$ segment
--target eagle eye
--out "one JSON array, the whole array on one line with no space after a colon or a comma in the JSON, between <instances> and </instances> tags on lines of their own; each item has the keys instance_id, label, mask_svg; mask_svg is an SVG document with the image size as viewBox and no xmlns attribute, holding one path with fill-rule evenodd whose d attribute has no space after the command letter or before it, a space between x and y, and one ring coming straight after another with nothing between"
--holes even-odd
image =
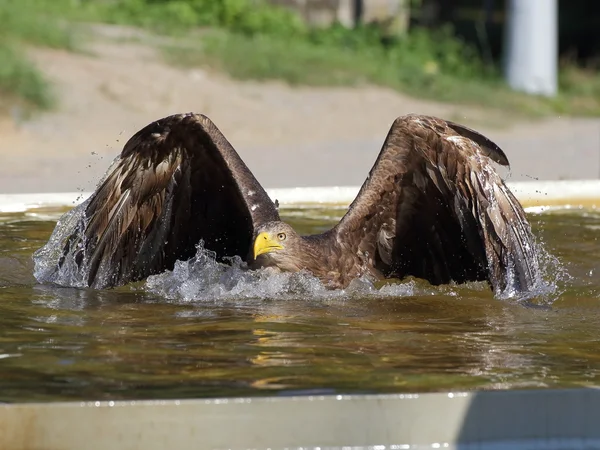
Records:
<instances>
[{"instance_id":1,"label":"eagle eye","mask_svg":"<svg viewBox=\"0 0 600 450\"><path fill-rule=\"evenodd\" d=\"M282 241L286 239L286 234L284 233L279 233L277 236L278 240Z\"/></svg>"}]
</instances>

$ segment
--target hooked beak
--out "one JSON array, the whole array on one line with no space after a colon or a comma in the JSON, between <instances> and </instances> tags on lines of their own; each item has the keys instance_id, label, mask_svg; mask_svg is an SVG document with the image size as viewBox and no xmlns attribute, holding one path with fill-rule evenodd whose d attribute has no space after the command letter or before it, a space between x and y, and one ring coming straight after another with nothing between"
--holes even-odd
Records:
<instances>
[{"instance_id":1,"label":"hooked beak","mask_svg":"<svg viewBox=\"0 0 600 450\"><path fill-rule=\"evenodd\" d=\"M262 232L257 235L254 244L254 259L256 259L259 255L271 252L271 251L283 249L284 248L279 242L272 238L270 234L266 232Z\"/></svg>"}]
</instances>

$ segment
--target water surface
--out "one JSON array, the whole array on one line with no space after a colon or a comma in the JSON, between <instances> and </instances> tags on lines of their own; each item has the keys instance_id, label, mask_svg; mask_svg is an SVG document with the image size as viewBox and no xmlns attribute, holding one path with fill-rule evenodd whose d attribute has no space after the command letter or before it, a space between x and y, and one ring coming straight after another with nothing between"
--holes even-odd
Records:
<instances>
[{"instance_id":1,"label":"water surface","mask_svg":"<svg viewBox=\"0 0 600 450\"><path fill-rule=\"evenodd\" d=\"M568 280L553 267L556 287L527 305L495 298L485 283L432 287L426 282L410 279L384 286L381 292L359 283L344 293L329 293L320 289L310 277L252 278L214 268L211 276L200 280L190 265L181 265L176 273L153 277L151 281L113 290L96 291L36 284L33 275L32 253L46 242L62 210L50 210L0 215L0 402L102 399L182 398L251 395L287 395L299 393L357 393L567 387L597 385L600 375L600 212L592 209L571 209L529 215L536 234L572 277ZM317 232L328 226L344 212L340 209L288 210L282 216L302 233Z\"/></svg>"}]
</instances>

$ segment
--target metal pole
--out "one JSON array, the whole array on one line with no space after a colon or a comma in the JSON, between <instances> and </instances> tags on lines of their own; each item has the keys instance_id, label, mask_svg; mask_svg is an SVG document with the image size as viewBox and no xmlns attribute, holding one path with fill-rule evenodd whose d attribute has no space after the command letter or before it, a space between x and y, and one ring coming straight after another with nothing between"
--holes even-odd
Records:
<instances>
[{"instance_id":1,"label":"metal pole","mask_svg":"<svg viewBox=\"0 0 600 450\"><path fill-rule=\"evenodd\" d=\"M558 11L557 0L509 0L508 5L505 63L505 75L508 83L513 89L533 94L553 96L557 94L558 49Z\"/></svg>"}]
</instances>

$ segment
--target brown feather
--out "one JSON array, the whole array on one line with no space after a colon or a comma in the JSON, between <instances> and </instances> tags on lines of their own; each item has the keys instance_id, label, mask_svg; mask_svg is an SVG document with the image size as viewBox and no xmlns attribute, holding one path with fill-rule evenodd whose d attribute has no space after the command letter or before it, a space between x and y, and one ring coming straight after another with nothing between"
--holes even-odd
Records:
<instances>
[{"instance_id":1,"label":"brown feather","mask_svg":"<svg viewBox=\"0 0 600 450\"><path fill-rule=\"evenodd\" d=\"M518 289L525 290L531 288L536 278L537 264L534 248L534 240L523 210L494 169L489 158L502 164L508 164L508 160L502 151L487 138L463 126L426 116L408 115L397 119L392 126L374 166L346 215L335 228L335 237L354 243L354 252L366 250L375 255L374 268L390 277L418 276L436 284L452 281L488 280L497 292L504 291L510 271L514 272ZM387 249L382 255L379 234L393 220L397 221L395 233L385 232L394 236L392 255ZM376 210L382 203L386 207L383 212ZM392 245L388 240L385 249Z\"/></svg>"},{"instance_id":2,"label":"brown feather","mask_svg":"<svg viewBox=\"0 0 600 450\"><path fill-rule=\"evenodd\" d=\"M186 114L167 117L149 125L137 133L126 143L119 159L110 173L85 205L85 212L80 227L68 240L64 252L77 248L74 258L87 277L87 285L95 287L109 287L127 283L172 268L176 260L190 258L195 252L196 245L202 240L206 248L214 251L221 257L246 254L255 226L279 218L276 207L233 148L212 122L204 115Z\"/></svg>"},{"instance_id":3,"label":"brown feather","mask_svg":"<svg viewBox=\"0 0 600 450\"><path fill-rule=\"evenodd\" d=\"M534 239L522 208L493 167L492 162L508 165L506 155L497 145L477 132L461 125L428 116L410 115L396 119L366 180L343 218L334 228L320 235L299 237L290 226L280 221L276 207L225 138L209 119L201 115L188 114L168 117L151 124L130 138L115 166L90 199L80 206L85 213L73 233L67 238L58 265L72 266L71 257L92 287L111 287L171 268L176 259L191 258L199 241L220 258L237 255L247 260L252 268L269 267L284 271L309 270L331 288L345 287L352 279L365 275L373 279L411 275L429 280L432 284L487 280L498 294L510 286L522 291L530 289L538 278ZM253 236L263 231L275 236L289 236L277 248L254 259L250 250Z\"/></svg>"}]
</instances>

